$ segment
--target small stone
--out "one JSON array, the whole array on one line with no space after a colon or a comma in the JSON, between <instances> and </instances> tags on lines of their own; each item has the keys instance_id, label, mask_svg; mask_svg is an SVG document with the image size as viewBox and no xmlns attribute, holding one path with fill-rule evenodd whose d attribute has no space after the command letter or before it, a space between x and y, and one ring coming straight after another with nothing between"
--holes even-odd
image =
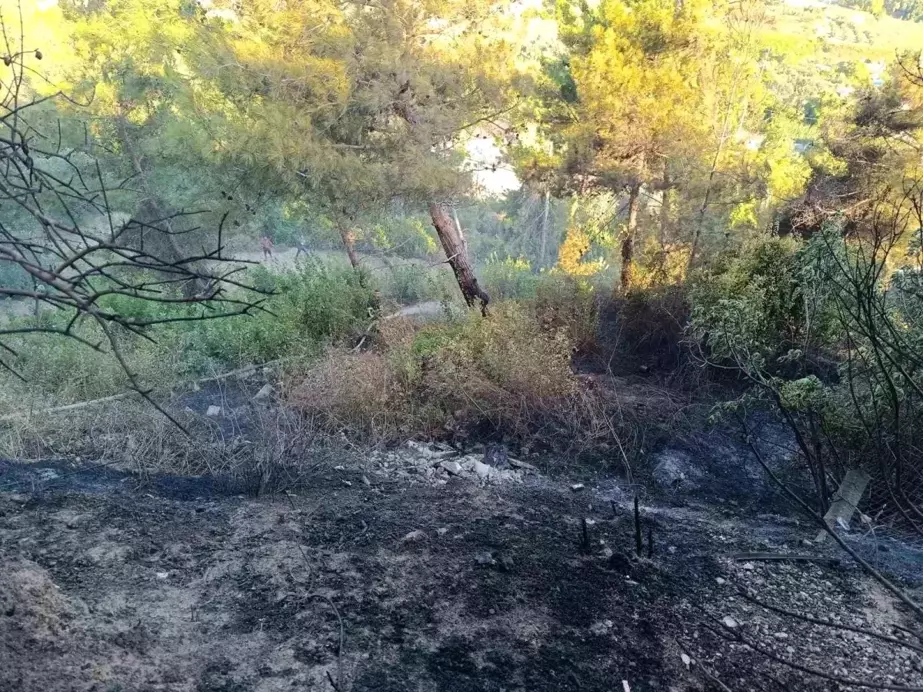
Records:
<instances>
[{"instance_id":1,"label":"small stone","mask_svg":"<svg viewBox=\"0 0 923 692\"><path fill-rule=\"evenodd\" d=\"M753 571L755 568L754 564L751 562L747 562L742 565L743 570Z\"/></svg>"},{"instance_id":2,"label":"small stone","mask_svg":"<svg viewBox=\"0 0 923 692\"><path fill-rule=\"evenodd\" d=\"M739 626L737 621L733 618L729 616L725 616L722 621L725 626L730 629L734 629Z\"/></svg>"},{"instance_id":3,"label":"small stone","mask_svg":"<svg viewBox=\"0 0 923 692\"><path fill-rule=\"evenodd\" d=\"M341 482L345 487L352 487L352 482L345 479L342 479Z\"/></svg>"},{"instance_id":4,"label":"small stone","mask_svg":"<svg viewBox=\"0 0 923 692\"><path fill-rule=\"evenodd\" d=\"M416 542L422 540L425 536L425 532L421 530L414 530L403 537L402 542Z\"/></svg>"},{"instance_id":5,"label":"small stone","mask_svg":"<svg viewBox=\"0 0 923 692\"><path fill-rule=\"evenodd\" d=\"M371 482L367 476L363 475L361 478L363 484L367 486L371 486Z\"/></svg>"},{"instance_id":6,"label":"small stone","mask_svg":"<svg viewBox=\"0 0 923 692\"><path fill-rule=\"evenodd\" d=\"M210 405L206 411L206 417L219 417L222 413L222 407L215 405Z\"/></svg>"},{"instance_id":7,"label":"small stone","mask_svg":"<svg viewBox=\"0 0 923 692\"><path fill-rule=\"evenodd\" d=\"M437 533L439 536L443 536L447 534L449 528L443 527L437 529Z\"/></svg>"},{"instance_id":8,"label":"small stone","mask_svg":"<svg viewBox=\"0 0 923 692\"><path fill-rule=\"evenodd\" d=\"M158 580L166 580L169 576L169 572L157 572L155 575Z\"/></svg>"},{"instance_id":9,"label":"small stone","mask_svg":"<svg viewBox=\"0 0 923 692\"><path fill-rule=\"evenodd\" d=\"M270 399L275 393L275 389L272 385L267 383L253 396L253 401L265 401Z\"/></svg>"},{"instance_id":10,"label":"small stone","mask_svg":"<svg viewBox=\"0 0 923 692\"><path fill-rule=\"evenodd\" d=\"M581 483L577 483L570 486L570 487L573 492L578 492L584 490L585 486Z\"/></svg>"},{"instance_id":11,"label":"small stone","mask_svg":"<svg viewBox=\"0 0 923 692\"><path fill-rule=\"evenodd\" d=\"M517 468L531 471L536 472L538 471L537 467L527 462L522 461L514 458L508 458L509 464L515 468Z\"/></svg>"},{"instance_id":12,"label":"small stone","mask_svg":"<svg viewBox=\"0 0 923 692\"><path fill-rule=\"evenodd\" d=\"M462 472L462 468L460 464L456 461L442 461L439 466L452 475L458 475Z\"/></svg>"},{"instance_id":13,"label":"small stone","mask_svg":"<svg viewBox=\"0 0 923 692\"><path fill-rule=\"evenodd\" d=\"M59 475L56 471L52 469L45 468L37 470L37 474L40 480L45 481L49 481L57 479Z\"/></svg>"},{"instance_id":14,"label":"small stone","mask_svg":"<svg viewBox=\"0 0 923 692\"><path fill-rule=\"evenodd\" d=\"M480 565L491 565L495 564L493 556L490 552L483 552L485 553L480 553L475 556L475 562Z\"/></svg>"},{"instance_id":15,"label":"small stone","mask_svg":"<svg viewBox=\"0 0 923 692\"><path fill-rule=\"evenodd\" d=\"M492 470L490 466L481 462L477 461L473 464L473 469L477 476L482 479L487 479L491 474Z\"/></svg>"},{"instance_id":16,"label":"small stone","mask_svg":"<svg viewBox=\"0 0 923 692\"><path fill-rule=\"evenodd\" d=\"M716 583L719 585L723 585L726 584L726 580L725 579L721 577L717 577L716 579Z\"/></svg>"},{"instance_id":17,"label":"small stone","mask_svg":"<svg viewBox=\"0 0 923 692\"><path fill-rule=\"evenodd\" d=\"M787 640L789 635L785 632L776 632L774 636L778 639L783 640Z\"/></svg>"}]
</instances>

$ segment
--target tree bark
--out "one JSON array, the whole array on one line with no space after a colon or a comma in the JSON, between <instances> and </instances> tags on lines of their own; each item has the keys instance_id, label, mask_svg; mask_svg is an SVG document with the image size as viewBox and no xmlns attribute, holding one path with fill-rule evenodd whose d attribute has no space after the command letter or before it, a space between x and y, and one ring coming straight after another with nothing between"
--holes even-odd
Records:
<instances>
[{"instance_id":1,"label":"tree bark","mask_svg":"<svg viewBox=\"0 0 923 692\"><path fill-rule=\"evenodd\" d=\"M540 256L539 260L540 268L545 268L547 261L547 242L549 219L550 197L550 193L547 189L544 194L544 200L541 227L541 233Z\"/></svg>"},{"instance_id":2,"label":"tree bark","mask_svg":"<svg viewBox=\"0 0 923 692\"><path fill-rule=\"evenodd\" d=\"M435 229L446 254L448 262L452 269L465 301L469 308L475 308L479 302L482 314L486 316L489 299L488 294L479 287L478 282L466 250L465 240L460 228L455 223L445 204L431 203L428 208Z\"/></svg>"},{"instance_id":3,"label":"tree bark","mask_svg":"<svg viewBox=\"0 0 923 692\"><path fill-rule=\"evenodd\" d=\"M148 180L141 157L136 148L129 132L126 117L120 113L116 118L116 123L119 136L132 164L133 169L139 180L141 189L146 197L146 204L152 218L150 220L154 226L159 221L165 229L161 233L164 237L175 262L181 262L187 255L180 246L177 239L177 234L171 222L162 200L155 194ZM195 295L205 288L205 282L200 279L194 279L183 284L182 291L187 298ZM142 251L144 240L144 228L142 228L140 241ZM142 204L142 210L146 205Z\"/></svg>"},{"instance_id":4,"label":"tree bark","mask_svg":"<svg viewBox=\"0 0 923 692\"><path fill-rule=\"evenodd\" d=\"M428 205L431 218L447 257L447 261L452 269L468 308L474 308L479 301L482 314L486 316L488 312L487 307L489 300L488 294L480 288L467 252L467 248L461 228L449 212L445 204L433 202ZM397 114L413 127L419 126L421 121L418 115L403 97L409 88L409 82L401 88L393 108Z\"/></svg>"},{"instance_id":5,"label":"tree bark","mask_svg":"<svg viewBox=\"0 0 923 692\"><path fill-rule=\"evenodd\" d=\"M355 233L345 225L342 223L338 223L337 226L347 254L348 258L353 269L359 269L359 259L355 247Z\"/></svg>"},{"instance_id":6,"label":"tree bark","mask_svg":"<svg viewBox=\"0 0 923 692\"><path fill-rule=\"evenodd\" d=\"M667 163L665 160L662 181L662 195L660 221L660 242L662 250L665 250L667 245L670 234L671 218L670 210L671 194L671 181Z\"/></svg>"},{"instance_id":7,"label":"tree bark","mask_svg":"<svg viewBox=\"0 0 923 692\"><path fill-rule=\"evenodd\" d=\"M640 181L632 184L629 191L628 210L628 217L626 233L621 246L621 257L622 263L620 277L620 286L622 293L627 292L631 285L634 256L634 244L637 227L638 208L641 186Z\"/></svg>"}]
</instances>

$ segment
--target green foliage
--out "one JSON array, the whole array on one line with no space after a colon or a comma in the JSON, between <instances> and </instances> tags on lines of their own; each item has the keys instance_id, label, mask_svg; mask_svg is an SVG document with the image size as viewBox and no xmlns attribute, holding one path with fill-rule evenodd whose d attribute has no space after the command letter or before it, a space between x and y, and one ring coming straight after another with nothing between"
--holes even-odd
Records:
<instances>
[{"instance_id":1,"label":"green foliage","mask_svg":"<svg viewBox=\"0 0 923 692\"><path fill-rule=\"evenodd\" d=\"M770 360L796 343L803 329L804 308L803 296L799 284L798 243L790 238L764 237L745 247L739 255L729 258L712 270L696 277L689 292L692 306L690 333L693 340L706 346L712 357L746 363L746 367L761 368Z\"/></svg>"},{"instance_id":2,"label":"green foliage","mask_svg":"<svg viewBox=\"0 0 923 692\"><path fill-rule=\"evenodd\" d=\"M378 305L367 277L345 267L329 267L321 262L308 262L289 272L274 272L261 266L250 271L253 285L275 292L265 304L266 311L229 319L175 322L150 331L153 342L129 333L120 334L120 346L130 367L147 386L166 387L181 379L212 374L245 365L283 358L310 360L331 344L350 343L368 329ZM123 370L110 353L90 351L85 345L63 337L41 338L22 336L17 343L18 354L11 364L27 379L29 386L61 403L98 398L123 391L130 384ZM170 316L195 316L193 309L121 298L105 300L100 306L142 319ZM64 327L69 318L54 311L42 311L38 317L18 318L22 326ZM85 320L78 324L77 334L90 343L105 343L103 336L91 321ZM16 391L23 387L6 374L3 380Z\"/></svg>"},{"instance_id":3,"label":"green foliage","mask_svg":"<svg viewBox=\"0 0 923 692\"><path fill-rule=\"evenodd\" d=\"M233 320L216 320L205 323L200 343L191 347L208 357L227 364L255 363L264 362L295 354L309 355L325 344L334 343L363 333L373 318L377 306L367 277L348 268L329 268L325 263L308 261L288 272L278 272L262 267L253 270L254 284L275 293L266 305L266 311Z\"/></svg>"},{"instance_id":4,"label":"green foliage","mask_svg":"<svg viewBox=\"0 0 923 692\"><path fill-rule=\"evenodd\" d=\"M528 261L521 258L515 259L510 257L501 260L496 256L492 256L484 266L480 273L482 285L494 301L503 300L521 300L535 297L540 278L532 269Z\"/></svg>"},{"instance_id":5,"label":"green foliage","mask_svg":"<svg viewBox=\"0 0 923 692\"><path fill-rule=\"evenodd\" d=\"M843 4L848 7L853 7L870 13L877 17L887 14L903 20L919 22L923 21L923 3L919 0L844 0Z\"/></svg>"}]
</instances>

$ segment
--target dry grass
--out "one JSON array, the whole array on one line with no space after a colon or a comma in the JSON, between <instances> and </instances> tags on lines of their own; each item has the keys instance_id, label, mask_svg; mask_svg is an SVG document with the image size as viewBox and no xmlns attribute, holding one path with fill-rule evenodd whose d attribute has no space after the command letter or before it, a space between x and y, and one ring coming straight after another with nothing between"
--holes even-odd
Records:
<instances>
[{"instance_id":1,"label":"dry grass","mask_svg":"<svg viewBox=\"0 0 923 692\"><path fill-rule=\"evenodd\" d=\"M309 372L296 374L289 380L288 403L313 419L329 433L372 445L393 443L412 437L502 439L535 449L553 449L570 457L611 448L619 465L627 464L638 455L643 438L640 421L620 406L617 397L577 376L570 365L575 343L566 323L545 328L534 311L509 303L495 309L489 320L471 316L457 323L419 328L408 322L392 321L377 337L375 350L362 354L332 349L318 366Z\"/></svg>"},{"instance_id":2,"label":"dry grass","mask_svg":"<svg viewBox=\"0 0 923 692\"><path fill-rule=\"evenodd\" d=\"M208 475L241 492L259 493L295 487L310 469L307 459L316 465L328 456L342 457L347 450L322 434L310 418L288 409L274 406L253 406L237 412L229 411L220 421L166 404L186 432L177 427L147 403L137 399L123 399L62 413L39 413L0 422L0 457L19 459L71 459L134 472L143 475L158 473L193 476Z\"/></svg>"}]
</instances>

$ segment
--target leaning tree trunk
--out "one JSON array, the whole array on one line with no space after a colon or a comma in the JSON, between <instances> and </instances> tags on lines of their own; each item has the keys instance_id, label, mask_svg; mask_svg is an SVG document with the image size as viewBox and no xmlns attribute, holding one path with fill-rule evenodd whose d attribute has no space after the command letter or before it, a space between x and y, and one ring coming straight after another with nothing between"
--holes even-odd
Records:
<instances>
[{"instance_id":1,"label":"leaning tree trunk","mask_svg":"<svg viewBox=\"0 0 923 692\"><path fill-rule=\"evenodd\" d=\"M479 302L482 314L486 316L489 297L487 293L480 288L468 255L464 239L460 227L456 225L449 211L444 204L432 203L428 206L431 218L463 296L468 307L475 307Z\"/></svg>"},{"instance_id":2,"label":"leaning tree trunk","mask_svg":"<svg viewBox=\"0 0 923 692\"><path fill-rule=\"evenodd\" d=\"M359 269L359 259L355 247L355 234L352 230L348 228L342 223L338 223L337 226L347 254L348 258L353 269Z\"/></svg>"},{"instance_id":3,"label":"leaning tree trunk","mask_svg":"<svg viewBox=\"0 0 923 692\"><path fill-rule=\"evenodd\" d=\"M620 286L622 293L627 292L631 286L634 260L634 244L637 227L638 208L641 185L640 182L632 184L629 192L628 209L628 216L626 234L621 246L621 257L622 263L620 277Z\"/></svg>"}]
</instances>

